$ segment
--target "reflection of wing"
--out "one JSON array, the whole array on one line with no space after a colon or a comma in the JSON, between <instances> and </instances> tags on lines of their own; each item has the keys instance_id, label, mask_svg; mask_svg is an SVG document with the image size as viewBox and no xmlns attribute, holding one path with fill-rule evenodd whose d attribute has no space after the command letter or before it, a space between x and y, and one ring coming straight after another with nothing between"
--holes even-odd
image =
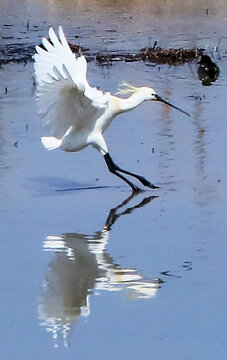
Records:
<instances>
[{"instance_id":1,"label":"reflection of wing","mask_svg":"<svg viewBox=\"0 0 227 360\"><path fill-rule=\"evenodd\" d=\"M138 298L153 297L156 293L159 287L159 280L144 280L142 275L139 274L136 269L128 268L122 268L115 264L113 259L104 251L108 241L109 233L104 226L104 230L96 233L92 236L77 233L67 234L60 237L54 236L48 236L43 246L45 251L53 251L56 253L63 253L67 259L73 262L82 264L88 268L91 266L92 270L87 272L93 275L93 288L96 290L119 291L125 288L131 291L129 293L134 293L133 298ZM81 281L81 276L85 275L84 269L79 267L77 275L80 277L81 283L85 284L89 283L83 278ZM83 261L79 260L83 257Z\"/></svg>"},{"instance_id":2,"label":"reflection of wing","mask_svg":"<svg viewBox=\"0 0 227 360\"><path fill-rule=\"evenodd\" d=\"M109 255L105 253L105 247L108 240L109 232L105 229L91 237L83 234L66 234L60 237L52 236L48 236L44 244L44 251L55 251L56 257L51 263L47 272L40 298L39 313L39 317L42 325L52 332L55 338L60 334L66 339L68 332L79 316L86 316L90 315L89 298L91 292L101 293L99 291L120 291L124 289L128 289L130 299L143 298L149 298L154 297L160 286L157 280L149 280L145 281L142 276L135 269L125 268L121 268L113 262L113 260ZM96 236L100 233L100 237Z\"/></svg>"},{"instance_id":3,"label":"reflection of wing","mask_svg":"<svg viewBox=\"0 0 227 360\"><path fill-rule=\"evenodd\" d=\"M90 235L75 233L70 233L59 236L48 236L43 245L44 251L50 251L56 254L48 269L42 289L40 297L39 316L41 322L53 335L55 339L61 334L66 342L67 333L75 322L79 316L87 316L90 314L89 301L89 297L92 292L100 293L102 291L119 291L124 289L128 290L130 299L143 298L152 298L157 292L160 286L160 280L146 280L135 269L129 268L123 268L116 264L111 256L106 253L105 249L108 242L110 231L112 226L120 216L132 213L133 209L138 209L151 201L153 197L146 198L140 203L117 214L117 211L131 200L132 195L121 204L115 208L110 210L106 223L102 230Z\"/></svg>"},{"instance_id":4,"label":"reflection of wing","mask_svg":"<svg viewBox=\"0 0 227 360\"><path fill-rule=\"evenodd\" d=\"M62 138L68 129L72 126L72 133L79 130L84 127L89 128L88 122L93 120L95 116L99 117L105 110L109 98L109 94L105 94L96 88L91 87L88 83L86 78L87 66L86 60L83 55L76 58L74 53L71 51L61 27L59 27L59 39L51 27L49 31L50 42L44 37L42 42L45 50L39 46L36 47L37 54L34 55L35 65L35 72L38 85L37 94L37 98L40 112L44 115L44 119L46 124L50 125L52 135L58 138Z\"/></svg>"},{"instance_id":5,"label":"reflection of wing","mask_svg":"<svg viewBox=\"0 0 227 360\"><path fill-rule=\"evenodd\" d=\"M64 237L48 237L43 246L45 251L53 251L57 254L54 259L50 264L44 280L40 296L38 312L41 325L45 327L51 333L56 341L59 335L64 338L64 344L67 345L67 333L71 330L71 325L75 323L79 316L88 316L90 312L89 301L89 296L92 290L95 286L95 281L98 276L99 271L94 254L88 251L86 241L76 234L73 238L70 234L66 236L68 239L68 247L66 244ZM74 241L76 245L76 249L71 246Z\"/></svg>"}]
</instances>

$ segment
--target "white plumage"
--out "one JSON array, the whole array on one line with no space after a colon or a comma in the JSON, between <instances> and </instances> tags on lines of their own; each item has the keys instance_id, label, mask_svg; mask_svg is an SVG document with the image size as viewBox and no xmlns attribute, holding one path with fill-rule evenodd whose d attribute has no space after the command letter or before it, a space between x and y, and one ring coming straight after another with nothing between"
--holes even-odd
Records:
<instances>
[{"instance_id":1,"label":"white plumage","mask_svg":"<svg viewBox=\"0 0 227 360\"><path fill-rule=\"evenodd\" d=\"M113 161L109 154L108 149L102 134L110 124L114 117L123 112L131 110L146 100L156 100L161 101L183 112L185 112L168 103L157 95L153 89L148 87L135 87L125 84L123 92L131 95L128 99L123 99L101 91L94 87L90 86L86 78L87 66L87 61L83 55L76 57L70 48L64 34L62 27L60 25L59 30L59 38L51 27L49 30L49 40L43 37L42 44L44 48L36 46L37 53L34 56L35 63L34 66L37 83L37 90L36 94L39 112L43 115L44 122L49 128L51 133L51 137L43 137L41 140L45 148L49 150L60 148L66 151L78 151L89 145L91 145L103 154L109 170L130 185L133 191L141 190L119 172L135 177L144 185L154 189L157 187L153 185L143 177L119 168Z\"/></svg>"},{"instance_id":2,"label":"white plumage","mask_svg":"<svg viewBox=\"0 0 227 360\"><path fill-rule=\"evenodd\" d=\"M50 42L45 38L41 41L46 50L42 49L40 46L36 46L37 53L34 57L35 61L35 72L38 85L37 88L37 99L39 112L44 115L44 123L50 127L51 135L57 138L66 141L64 145L59 141L55 143L63 146L65 151L76 151L87 145L86 140L82 145L80 135L85 136L84 131L89 135L94 125L94 118L98 119L105 111L110 94L105 94L95 88L90 87L86 79L87 63L83 55L77 58L72 52L68 44L61 27L59 27L59 40L51 27L49 31ZM78 145L75 140L73 146L66 138L68 134L78 134ZM48 144L48 138L44 138L43 143L49 150L58 146L52 146L53 141L50 137L50 147ZM69 148L66 146L71 144Z\"/></svg>"}]
</instances>

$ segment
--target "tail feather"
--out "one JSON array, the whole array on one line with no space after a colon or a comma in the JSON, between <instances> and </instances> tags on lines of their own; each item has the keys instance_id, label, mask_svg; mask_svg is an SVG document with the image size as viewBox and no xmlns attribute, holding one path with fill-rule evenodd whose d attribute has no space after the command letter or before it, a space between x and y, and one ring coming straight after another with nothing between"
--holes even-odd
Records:
<instances>
[{"instance_id":1,"label":"tail feather","mask_svg":"<svg viewBox=\"0 0 227 360\"><path fill-rule=\"evenodd\" d=\"M57 139L56 137L50 136L52 137L43 137L42 136L41 141L44 147L48 150L52 150L60 147L62 143L62 139Z\"/></svg>"}]
</instances>

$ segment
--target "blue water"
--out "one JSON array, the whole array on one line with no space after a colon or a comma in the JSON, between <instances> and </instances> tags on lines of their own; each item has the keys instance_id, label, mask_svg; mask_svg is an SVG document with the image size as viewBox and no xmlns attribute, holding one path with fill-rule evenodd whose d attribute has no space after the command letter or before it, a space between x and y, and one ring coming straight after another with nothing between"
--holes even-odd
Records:
<instances>
[{"instance_id":1,"label":"blue water","mask_svg":"<svg viewBox=\"0 0 227 360\"><path fill-rule=\"evenodd\" d=\"M224 360L226 356L226 232L226 134L225 111L226 77L226 40L224 36L220 45L222 53L214 53L214 59L220 68L220 77L212 86L203 87L197 76L197 65L177 67L151 67L141 63L115 64L109 68L100 68L93 62L89 63L88 77L91 83L114 93L122 80L138 85L154 86L160 96L191 113L192 118L188 118L181 113L157 103L148 103L116 119L105 135L113 159L121 166L145 176L161 188L157 191L146 191L131 199L129 187L107 171L104 161L98 152L88 149L76 154L67 154L59 151L45 152L38 139L45 133L35 107L32 64L9 64L0 69L0 210L1 228L0 251L0 282L1 344L0 359L107 359L187 359ZM31 3L22 2L24 7L18 8L18 3L5 6L5 16L3 24L13 19L8 16L15 11L20 14L12 34L30 18L30 26L34 23L40 26L38 35L43 37L49 24L57 25L62 15L70 9L70 17L64 19L67 35L72 38L77 14L72 4L57 2L47 8L42 21L46 21L43 29L34 13L43 14L44 2ZM127 9L121 15L109 5L103 8L96 5L93 15L97 26L100 16L106 23L100 23L99 32L105 37L116 36L114 47L118 47L117 36L120 24L124 23L126 37L123 47L130 48L130 24L123 21L123 15L128 19L136 14L137 24L142 17L142 9ZM193 27L188 34L184 44L196 43L213 48L224 31L223 24L225 20L219 10L213 7L209 18L203 11L189 12L185 21L188 27L194 19L200 19L202 26L208 18L212 26L206 40ZM182 25L181 15L167 13L164 7L159 16L167 21L161 32L164 40L174 35L167 31L169 22L171 31L176 17ZM92 41L91 35L82 36L86 29L89 10L80 9L80 21L81 42ZM144 14L144 33L149 25L148 9ZM173 43L181 44L182 34L180 30ZM135 45L144 41L138 32ZM114 23L117 33L110 31ZM6 86L9 93L3 93Z\"/></svg>"}]
</instances>

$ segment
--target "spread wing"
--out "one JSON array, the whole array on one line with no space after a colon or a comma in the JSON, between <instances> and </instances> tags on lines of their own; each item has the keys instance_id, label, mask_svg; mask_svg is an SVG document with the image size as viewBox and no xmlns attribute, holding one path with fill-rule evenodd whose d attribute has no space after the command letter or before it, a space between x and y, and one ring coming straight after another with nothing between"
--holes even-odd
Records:
<instances>
[{"instance_id":1,"label":"spread wing","mask_svg":"<svg viewBox=\"0 0 227 360\"><path fill-rule=\"evenodd\" d=\"M34 56L35 63L34 65L37 84L37 92L36 94L39 112L43 114L45 124L50 126L51 135L61 139L70 127L72 133L84 128L92 127L92 122L104 113L109 99L109 93L104 93L96 88L90 86L86 78L87 64L85 57L83 56L76 57L70 48L64 34L61 25L59 28L59 38L51 27L49 30L49 40L43 38L42 42L44 49L40 46L36 46L37 53Z\"/></svg>"}]
</instances>

